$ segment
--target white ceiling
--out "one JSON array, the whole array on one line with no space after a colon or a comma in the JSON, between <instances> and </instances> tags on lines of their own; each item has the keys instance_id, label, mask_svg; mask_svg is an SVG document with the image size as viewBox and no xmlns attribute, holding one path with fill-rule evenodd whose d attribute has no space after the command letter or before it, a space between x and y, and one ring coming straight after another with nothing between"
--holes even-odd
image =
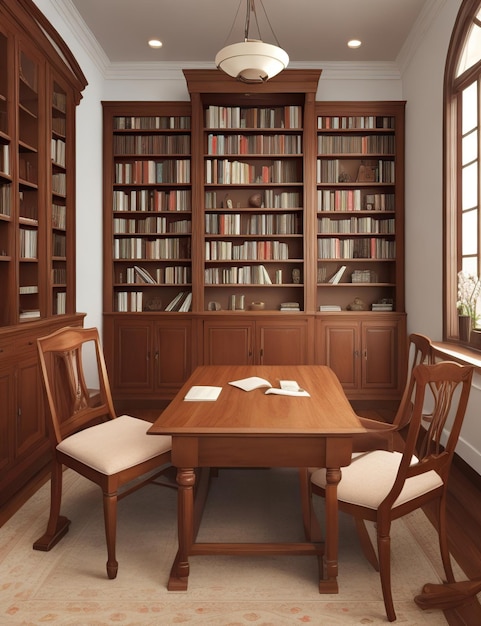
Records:
<instances>
[{"instance_id":1,"label":"white ceiling","mask_svg":"<svg viewBox=\"0 0 481 626\"><path fill-rule=\"evenodd\" d=\"M212 64L216 54L223 46L243 39L247 0L70 0L75 7L111 63L126 63L167 62L171 63L194 62ZM417 20L429 9L444 4L445 0L263 0L264 7L280 46L287 51L292 62L394 62ZM275 43L258 0L256 4L262 39L269 43ZM149 49L146 41L153 37L161 39L164 46L158 50ZM362 47L356 50L347 49L347 40L355 38L363 41ZM257 32L251 30L250 35L257 38ZM234 23L232 36L228 35ZM235 21L236 14L240 2L240 9Z\"/></svg>"}]
</instances>

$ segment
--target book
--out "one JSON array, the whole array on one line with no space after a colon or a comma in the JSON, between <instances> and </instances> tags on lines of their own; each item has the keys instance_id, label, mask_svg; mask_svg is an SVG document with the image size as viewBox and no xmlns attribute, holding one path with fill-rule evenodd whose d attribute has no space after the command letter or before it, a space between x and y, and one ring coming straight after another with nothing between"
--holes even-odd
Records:
<instances>
[{"instance_id":1,"label":"book","mask_svg":"<svg viewBox=\"0 0 481 626\"><path fill-rule=\"evenodd\" d=\"M255 389L266 387L272 387L271 383L267 380L257 376L254 376L229 382L230 385L237 387L245 391L251 391Z\"/></svg>"},{"instance_id":2,"label":"book","mask_svg":"<svg viewBox=\"0 0 481 626\"><path fill-rule=\"evenodd\" d=\"M181 304L179 308L179 312L187 312L190 310L192 299L192 292L188 292L184 300Z\"/></svg>"},{"instance_id":3,"label":"book","mask_svg":"<svg viewBox=\"0 0 481 626\"><path fill-rule=\"evenodd\" d=\"M166 306L165 311L176 311L178 306L180 306L180 301L184 298L185 294L186 293L181 291L174 297L170 303Z\"/></svg>"},{"instance_id":4,"label":"book","mask_svg":"<svg viewBox=\"0 0 481 626\"><path fill-rule=\"evenodd\" d=\"M138 278L139 278L141 282L152 284L157 284L157 282L148 271L144 268L135 265L134 268L136 274Z\"/></svg>"},{"instance_id":5,"label":"book","mask_svg":"<svg viewBox=\"0 0 481 626\"><path fill-rule=\"evenodd\" d=\"M339 269L331 278L328 282L331 284L338 284L344 273L346 269L346 265L342 265Z\"/></svg>"},{"instance_id":6,"label":"book","mask_svg":"<svg viewBox=\"0 0 481 626\"><path fill-rule=\"evenodd\" d=\"M219 396L223 387L215 386L193 385L184 397L184 401L215 401Z\"/></svg>"},{"instance_id":7,"label":"book","mask_svg":"<svg viewBox=\"0 0 481 626\"><path fill-rule=\"evenodd\" d=\"M320 305L319 310L322 311L341 311L341 306L339 305Z\"/></svg>"}]
</instances>

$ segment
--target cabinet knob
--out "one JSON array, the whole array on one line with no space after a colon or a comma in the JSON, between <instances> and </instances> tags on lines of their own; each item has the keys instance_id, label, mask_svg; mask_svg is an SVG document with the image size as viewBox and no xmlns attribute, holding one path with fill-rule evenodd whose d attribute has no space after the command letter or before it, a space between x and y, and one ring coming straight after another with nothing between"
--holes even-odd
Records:
<instances>
[{"instance_id":1,"label":"cabinet knob","mask_svg":"<svg viewBox=\"0 0 481 626\"><path fill-rule=\"evenodd\" d=\"M155 357L155 360L158 360L159 358L159 353L157 350L155 353L154 359Z\"/></svg>"}]
</instances>

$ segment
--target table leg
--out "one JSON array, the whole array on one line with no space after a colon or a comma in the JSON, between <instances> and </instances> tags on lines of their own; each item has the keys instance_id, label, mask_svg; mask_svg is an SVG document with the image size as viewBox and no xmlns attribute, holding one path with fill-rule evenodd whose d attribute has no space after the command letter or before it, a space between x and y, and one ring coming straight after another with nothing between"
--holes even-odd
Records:
<instances>
[{"instance_id":1,"label":"table leg","mask_svg":"<svg viewBox=\"0 0 481 626\"><path fill-rule=\"evenodd\" d=\"M178 468L177 473L178 495L178 551L172 567L167 587L168 591L186 591L188 586L189 566L188 557L190 553L194 536L194 497L195 473L193 468Z\"/></svg>"},{"instance_id":2,"label":"table leg","mask_svg":"<svg viewBox=\"0 0 481 626\"><path fill-rule=\"evenodd\" d=\"M341 478L341 470L338 468L327 468L326 473L325 504L326 527L325 550L325 564L326 576L320 581L319 588L319 593L338 593L338 584L337 580L338 570L338 543L339 539L338 516L337 486Z\"/></svg>"}]
</instances>

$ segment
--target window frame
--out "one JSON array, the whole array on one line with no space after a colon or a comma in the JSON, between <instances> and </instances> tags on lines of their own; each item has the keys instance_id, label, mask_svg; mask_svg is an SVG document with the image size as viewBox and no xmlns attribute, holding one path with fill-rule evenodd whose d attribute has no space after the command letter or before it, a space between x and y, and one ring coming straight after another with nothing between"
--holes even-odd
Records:
<instances>
[{"instance_id":1,"label":"window frame","mask_svg":"<svg viewBox=\"0 0 481 626\"><path fill-rule=\"evenodd\" d=\"M472 333L469 343L459 341L459 335L457 307L458 274L462 266L462 156L461 152L462 140L461 116L463 90L476 81L478 85L478 101L480 109L478 116L478 188L481 184L481 59L458 76L456 74L465 43L469 38L472 26L481 9L481 0L464 0L459 10L452 34L448 50L444 76L443 100L444 104L443 125L443 215L444 250L443 257L443 305L444 310L443 321L443 341L454 342L481 351L481 333ZM478 215L481 220L481 189L478 189ZM478 246L478 267L480 267L481 250Z\"/></svg>"}]
</instances>

